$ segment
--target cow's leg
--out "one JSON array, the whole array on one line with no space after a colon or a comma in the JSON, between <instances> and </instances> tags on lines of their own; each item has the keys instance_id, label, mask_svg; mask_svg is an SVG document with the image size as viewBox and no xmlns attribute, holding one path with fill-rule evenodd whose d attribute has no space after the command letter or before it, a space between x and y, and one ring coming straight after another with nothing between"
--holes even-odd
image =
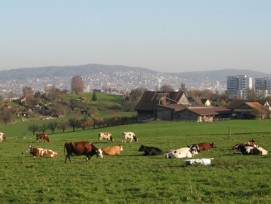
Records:
<instances>
[{"instance_id":1,"label":"cow's leg","mask_svg":"<svg viewBox=\"0 0 271 204\"><path fill-rule=\"evenodd\" d=\"M86 162L87 162L92 158L90 156L87 156Z\"/></svg>"},{"instance_id":2,"label":"cow's leg","mask_svg":"<svg viewBox=\"0 0 271 204\"><path fill-rule=\"evenodd\" d=\"M71 164L71 162L70 155L66 154L65 159L65 164L67 160L67 158L68 158Z\"/></svg>"}]
</instances>

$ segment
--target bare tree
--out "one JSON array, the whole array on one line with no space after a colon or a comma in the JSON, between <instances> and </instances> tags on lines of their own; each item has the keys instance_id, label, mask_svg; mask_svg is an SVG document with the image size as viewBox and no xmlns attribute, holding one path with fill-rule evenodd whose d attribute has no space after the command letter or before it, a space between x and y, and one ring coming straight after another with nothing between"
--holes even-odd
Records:
<instances>
[{"instance_id":1,"label":"bare tree","mask_svg":"<svg viewBox=\"0 0 271 204\"><path fill-rule=\"evenodd\" d=\"M84 86L82 77L79 75L77 75L73 77L71 83L71 91L76 94L79 94L83 92Z\"/></svg>"},{"instance_id":2,"label":"bare tree","mask_svg":"<svg viewBox=\"0 0 271 204\"><path fill-rule=\"evenodd\" d=\"M170 92L174 91L174 88L170 85L164 84L166 85L162 85L160 88L160 91L165 92Z\"/></svg>"}]
</instances>

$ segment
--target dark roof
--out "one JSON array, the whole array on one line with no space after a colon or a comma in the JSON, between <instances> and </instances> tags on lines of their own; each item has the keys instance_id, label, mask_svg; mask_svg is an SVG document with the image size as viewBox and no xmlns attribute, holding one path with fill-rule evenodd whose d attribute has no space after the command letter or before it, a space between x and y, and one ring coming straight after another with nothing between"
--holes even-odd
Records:
<instances>
[{"instance_id":1,"label":"dark roof","mask_svg":"<svg viewBox=\"0 0 271 204\"><path fill-rule=\"evenodd\" d=\"M135 110L155 110L157 106L158 104L159 106L159 102L162 97L166 97L170 103L168 104L176 104L179 100L183 94L184 93L180 91L178 92L168 92L150 91L145 91L143 95L138 103L135 108Z\"/></svg>"}]
</instances>

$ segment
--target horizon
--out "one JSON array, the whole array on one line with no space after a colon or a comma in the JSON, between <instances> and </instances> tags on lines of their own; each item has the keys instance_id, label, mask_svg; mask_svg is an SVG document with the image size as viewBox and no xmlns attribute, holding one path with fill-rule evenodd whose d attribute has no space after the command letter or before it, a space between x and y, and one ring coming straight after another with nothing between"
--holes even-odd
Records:
<instances>
[{"instance_id":1,"label":"horizon","mask_svg":"<svg viewBox=\"0 0 271 204\"><path fill-rule=\"evenodd\" d=\"M270 54L271 40L271 29L269 25L271 18L270 8L271 1L265 0L256 1L236 0L221 1L209 0L204 1L174 0L169 1L151 0L143 3L139 1L125 1L119 0L112 2L86 0L72 1L37 2L31 0L26 3L18 0L12 0L0 3L1 30L0 37L1 46L0 51L0 71L27 68L33 68L57 66L77 66L87 64L118 65L124 66L146 68L154 71L175 73L186 72L213 71L229 69L240 69L270 73L271 58Z\"/></svg>"}]
</instances>

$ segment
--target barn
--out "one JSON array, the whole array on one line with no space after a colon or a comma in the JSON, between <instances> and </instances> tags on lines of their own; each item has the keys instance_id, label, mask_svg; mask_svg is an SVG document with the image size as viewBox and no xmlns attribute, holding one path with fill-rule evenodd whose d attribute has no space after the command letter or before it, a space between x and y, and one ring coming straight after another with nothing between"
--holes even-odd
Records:
<instances>
[{"instance_id":1,"label":"barn","mask_svg":"<svg viewBox=\"0 0 271 204\"><path fill-rule=\"evenodd\" d=\"M169 93L164 92L146 91L143 95L141 99L135 108L138 114L138 121L142 121L151 119L170 120L185 120L203 122L208 122L213 121L217 118L224 117L228 118L231 113L229 109L221 107L216 107L208 106L201 104L190 103L184 92L179 91L177 92L167 92Z\"/></svg>"}]
</instances>

